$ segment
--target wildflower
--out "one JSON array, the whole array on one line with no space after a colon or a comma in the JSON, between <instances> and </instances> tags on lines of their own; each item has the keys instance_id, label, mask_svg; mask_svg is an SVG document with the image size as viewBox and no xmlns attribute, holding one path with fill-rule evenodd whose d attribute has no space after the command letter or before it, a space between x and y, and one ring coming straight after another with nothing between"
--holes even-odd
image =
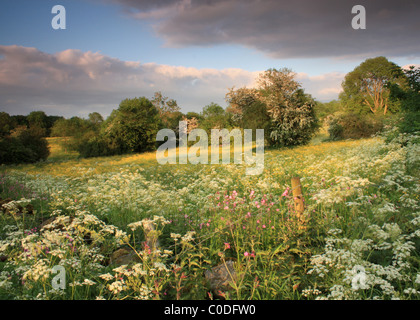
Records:
<instances>
[{"instance_id":1,"label":"wildflower","mask_svg":"<svg viewBox=\"0 0 420 320\"><path fill-rule=\"evenodd\" d=\"M193 240L193 236L195 233L195 231L188 231L181 239L183 240L181 241L188 242Z\"/></svg>"},{"instance_id":2,"label":"wildflower","mask_svg":"<svg viewBox=\"0 0 420 320\"><path fill-rule=\"evenodd\" d=\"M353 274L352 283L352 287L354 290L363 289L367 289L370 287L366 285L366 275L364 267L360 266L361 265L357 265L353 268L352 272Z\"/></svg>"},{"instance_id":3,"label":"wildflower","mask_svg":"<svg viewBox=\"0 0 420 320\"><path fill-rule=\"evenodd\" d=\"M246 257L249 256L249 252L245 251L247 252L244 252L244 256Z\"/></svg>"},{"instance_id":4,"label":"wildflower","mask_svg":"<svg viewBox=\"0 0 420 320\"><path fill-rule=\"evenodd\" d=\"M113 294L117 294L127 289L127 287L124 282L124 280L119 281L120 280L113 282L114 283L108 285L108 290L112 292Z\"/></svg>"},{"instance_id":5,"label":"wildflower","mask_svg":"<svg viewBox=\"0 0 420 320\"><path fill-rule=\"evenodd\" d=\"M181 238L181 235L180 234L172 233L171 232L170 237L174 239L174 241L178 241L178 238Z\"/></svg>"},{"instance_id":6,"label":"wildflower","mask_svg":"<svg viewBox=\"0 0 420 320\"><path fill-rule=\"evenodd\" d=\"M225 249L223 250L226 250L231 248L230 244L225 242L224 245L225 245Z\"/></svg>"},{"instance_id":7,"label":"wildflower","mask_svg":"<svg viewBox=\"0 0 420 320\"><path fill-rule=\"evenodd\" d=\"M91 286L95 284L95 282L88 279L84 279L83 283L82 284L84 285Z\"/></svg>"},{"instance_id":8,"label":"wildflower","mask_svg":"<svg viewBox=\"0 0 420 320\"><path fill-rule=\"evenodd\" d=\"M114 277L110 274L109 273L105 274L99 275L100 278L104 280L109 281L113 279Z\"/></svg>"}]
</instances>

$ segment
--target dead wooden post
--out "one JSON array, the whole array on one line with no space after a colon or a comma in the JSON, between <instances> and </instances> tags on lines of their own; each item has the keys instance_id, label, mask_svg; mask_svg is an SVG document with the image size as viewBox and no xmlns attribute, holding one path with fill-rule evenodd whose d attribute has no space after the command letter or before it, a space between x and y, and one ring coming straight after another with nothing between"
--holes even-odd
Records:
<instances>
[{"instance_id":1,"label":"dead wooden post","mask_svg":"<svg viewBox=\"0 0 420 320\"><path fill-rule=\"evenodd\" d=\"M304 211L304 206L303 197L300 179L299 177L294 177L291 179L293 198L294 198L295 210L298 217L299 218L301 217Z\"/></svg>"}]
</instances>

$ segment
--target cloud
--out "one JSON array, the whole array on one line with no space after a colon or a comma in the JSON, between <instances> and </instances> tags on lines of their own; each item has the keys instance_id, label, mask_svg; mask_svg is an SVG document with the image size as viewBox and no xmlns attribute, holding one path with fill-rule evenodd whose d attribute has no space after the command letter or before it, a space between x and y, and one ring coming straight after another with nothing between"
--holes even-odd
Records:
<instances>
[{"instance_id":1,"label":"cloud","mask_svg":"<svg viewBox=\"0 0 420 320\"><path fill-rule=\"evenodd\" d=\"M203 46L222 44L238 44L261 51L274 58L302 58L329 57L358 59L381 55L394 57L409 56L419 56L420 44L418 33L420 26L420 7L415 0L401 0L397 2L393 0L372 1L336 0L248 0L179 0L157 1L113 0L121 5L133 18L153 20L155 33L165 40L165 44L172 47ZM350 26L354 15L351 11L355 4L363 5L366 10L366 30L355 30Z\"/></svg>"},{"instance_id":2,"label":"cloud","mask_svg":"<svg viewBox=\"0 0 420 320\"><path fill-rule=\"evenodd\" d=\"M152 98L155 91L161 91L164 95L177 100L183 112L192 111L200 112L204 106L212 101L226 107L225 95L230 87L253 87L259 72L252 72L245 70L232 68L219 70L206 68L200 69L181 66L162 65L153 63L143 63L136 61L124 61L98 53L70 49L52 54L45 53L34 48L13 45L0 47L0 109L11 114L26 114L35 110L44 110L47 114L69 116L86 116L91 112L97 111L106 117L124 99L142 96ZM313 77L300 72L296 77L308 93L321 100L330 100L336 98L344 73L330 73Z\"/></svg>"},{"instance_id":3,"label":"cloud","mask_svg":"<svg viewBox=\"0 0 420 320\"><path fill-rule=\"evenodd\" d=\"M408 64L403 66L402 65L402 69L409 70L411 66L414 66L415 69L420 68L420 64Z\"/></svg>"},{"instance_id":4,"label":"cloud","mask_svg":"<svg viewBox=\"0 0 420 320\"><path fill-rule=\"evenodd\" d=\"M152 97L155 91L161 91L166 96L176 99L181 107L187 111L193 110L199 111L207 104L213 101L222 104L228 88L234 86L245 86L252 85L255 73L239 69L200 69L121 60L97 53L71 49L53 54L48 54L32 48L13 45L0 47L0 108L12 114L26 114L31 111L47 107L51 113L57 113L65 115L80 115L84 116L93 111L97 111L106 115L116 108L123 99L141 96Z\"/></svg>"},{"instance_id":5,"label":"cloud","mask_svg":"<svg viewBox=\"0 0 420 320\"><path fill-rule=\"evenodd\" d=\"M297 73L296 80L301 83L306 92L312 94L317 100L322 101L329 101L335 99L337 99L339 94L342 90L341 84L345 77L346 73L338 72L330 72L321 75L311 76L305 73Z\"/></svg>"}]
</instances>

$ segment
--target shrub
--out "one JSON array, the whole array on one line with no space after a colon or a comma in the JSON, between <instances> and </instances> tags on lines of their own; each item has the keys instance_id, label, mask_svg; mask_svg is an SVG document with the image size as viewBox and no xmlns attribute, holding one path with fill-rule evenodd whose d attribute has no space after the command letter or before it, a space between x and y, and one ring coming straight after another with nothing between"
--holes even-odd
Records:
<instances>
[{"instance_id":1,"label":"shrub","mask_svg":"<svg viewBox=\"0 0 420 320\"><path fill-rule=\"evenodd\" d=\"M111 155L113 154L112 150L109 149L108 145L105 140L101 137L99 137L95 136L87 140L81 140L77 146L77 150L79 153L81 157L94 157Z\"/></svg>"},{"instance_id":2,"label":"shrub","mask_svg":"<svg viewBox=\"0 0 420 320\"><path fill-rule=\"evenodd\" d=\"M50 153L47 140L43 136L43 130L36 127L28 128L24 126L20 126L10 133L12 134L5 137L0 140L0 164L32 163L47 159Z\"/></svg>"},{"instance_id":3,"label":"shrub","mask_svg":"<svg viewBox=\"0 0 420 320\"><path fill-rule=\"evenodd\" d=\"M329 121L329 126L328 131L330 136L330 140L355 139L366 138L370 137L378 132L382 129L383 125L383 121L380 117L350 113L340 113L333 116Z\"/></svg>"},{"instance_id":4,"label":"shrub","mask_svg":"<svg viewBox=\"0 0 420 320\"><path fill-rule=\"evenodd\" d=\"M334 140L339 140L343 138L343 132L344 130L342 125L336 120L339 120L335 118L331 120L331 121L328 128L328 132L331 140L336 141Z\"/></svg>"},{"instance_id":5,"label":"shrub","mask_svg":"<svg viewBox=\"0 0 420 320\"><path fill-rule=\"evenodd\" d=\"M420 130L420 112L416 111L409 111L405 113L402 121L399 125L400 132L405 133L410 133L419 132Z\"/></svg>"}]
</instances>

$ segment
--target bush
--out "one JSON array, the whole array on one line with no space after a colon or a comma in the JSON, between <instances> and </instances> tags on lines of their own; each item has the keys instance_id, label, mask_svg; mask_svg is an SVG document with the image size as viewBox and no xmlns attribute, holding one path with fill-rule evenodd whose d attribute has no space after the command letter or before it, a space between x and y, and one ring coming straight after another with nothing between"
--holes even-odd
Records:
<instances>
[{"instance_id":1,"label":"bush","mask_svg":"<svg viewBox=\"0 0 420 320\"><path fill-rule=\"evenodd\" d=\"M79 153L81 157L85 157L86 158L91 157L95 157L113 155L114 153L109 147L107 143L104 138L99 136L95 136L87 140L80 140L77 146L77 150Z\"/></svg>"},{"instance_id":2,"label":"bush","mask_svg":"<svg viewBox=\"0 0 420 320\"><path fill-rule=\"evenodd\" d=\"M316 131L319 127L319 125L315 115L314 108L315 102L301 91L298 91L294 98L296 105L290 105L280 108L281 111L278 116L274 117L272 126L271 127L270 137L273 145L282 146L294 146L307 144L311 139Z\"/></svg>"},{"instance_id":3,"label":"bush","mask_svg":"<svg viewBox=\"0 0 420 320\"><path fill-rule=\"evenodd\" d=\"M145 97L140 98L126 99L121 102L119 108L113 111L106 121L96 121L96 126L88 125L73 134L73 137L67 145L70 149L79 152L81 157L96 157L147 151L154 150L156 142L155 138L158 131L161 126L158 109ZM97 118L97 115L90 114L91 122L93 118ZM172 120L168 115L168 123ZM174 113L174 117L180 116Z\"/></svg>"},{"instance_id":4,"label":"bush","mask_svg":"<svg viewBox=\"0 0 420 320\"><path fill-rule=\"evenodd\" d=\"M279 70L270 69L261 74L258 80L260 91L259 95L261 100L266 105L268 114L270 115L272 123L270 130L270 136L272 144L278 146L291 146L302 145L308 143L315 133L319 126L315 113L316 101L308 94L306 94L300 84L295 80L296 74L287 68Z\"/></svg>"},{"instance_id":5,"label":"bush","mask_svg":"<svg viewBox=\"0 0 420 320\"><path fill-rule=\"evenodd\" d=\"M103 124L102 132L107 142L110 149L117 154L151 151L155 149L156 142L155 138L158 131L161 126L161 122L159 117L159 113L155 106L145 97L126 99L121 102L119 108L113 111L108 119Z\"/></svg>"},{"instance_id":6,"label":"bush","mask_svg":"<svg viewBox=\"0 0 420 320\"><path fill-rule=\"evenodd\" d=\"M29 128L22 126L17 128L8 135L0 140L0 164L7 164L32 163L47 159L50 153L48 143L42 134L42 130L36 127Z\"/></svg>"},{"instance_id":7,"label":"bush","mask_svg":"<svg viewBox=\"0 0 420 320\"><path fill-rule=\"evenodd\" d=\"M328 129L330 140L334 140L332 141L343 139L343 133L344 129L342 125L336 120L338 119L332 119L330 123Z\"/></svg>"},{"instance_id":8,"label":"bush","mask_svg":"<svg viewBox=\"0 0 420 320\"><path fill-rule=\"evenodd\" d=\"M330 140L355 139L366 138L370 137L378 132L382 129L383 125L383 121L380 117L376 116L365 115L350 113L340 113L333 116L329 121L329 126L328 130L330 138Z\"/></svg>"},{"instance_id":9,"label":"bush","mask_svg":"<svg viewBox=\"0 0 420 320\"><path fill-rule=\"evenodd\" d=\"M399 125L400 132L403 133L409 133L420 132L420 112L418 111L408 111L407 113L406 111L401 122Z\"/></svg>"}]
</instances>

